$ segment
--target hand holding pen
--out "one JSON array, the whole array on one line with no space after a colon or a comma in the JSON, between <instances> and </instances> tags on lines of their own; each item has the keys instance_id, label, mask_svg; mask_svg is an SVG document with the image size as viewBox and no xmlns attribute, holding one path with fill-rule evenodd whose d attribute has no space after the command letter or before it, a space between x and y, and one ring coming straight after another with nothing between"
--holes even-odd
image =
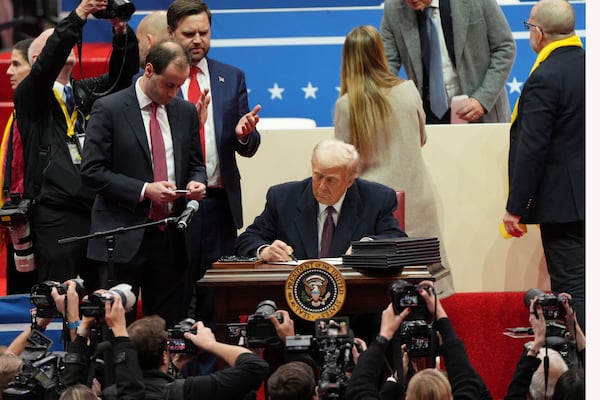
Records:
<instances>
[{"instance_id":1,"label":"hand holding pen","mask_svg":"<svg viewBox=\"0 0 600 400\"><path fill-rule=\"evenodd\" d=\"M284 262L292 260L297 261L293 254L293 248L284 242L280 240L275 240L272 244L264 247L260 250L259 257L262 260L266 262Z\"/></svg>"}]
</instances>

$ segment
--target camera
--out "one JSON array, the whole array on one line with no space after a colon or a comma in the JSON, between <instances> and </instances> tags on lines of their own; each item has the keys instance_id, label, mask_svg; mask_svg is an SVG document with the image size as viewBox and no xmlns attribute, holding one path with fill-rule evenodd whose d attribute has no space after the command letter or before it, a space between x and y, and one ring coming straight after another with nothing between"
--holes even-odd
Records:
<instances>
[{"instance_id":1,"label":"camera","mask_svg":"<svg viewBox=\"0 0 600 400\"><path fill-rule=\"evenodd\" d=\"M433 355L434 344L437 337L431 325L422 320L417 320L413 321L403 321L399 329L399 333L402 343L406 345L406 351L410 357L424 357Z\"/></svg>"},{"instance_id":2,"label":"camera","mask_svg":"<svg viewBox=\"0 0 600 400\"><path fill-rule=\"evenodd\" d=\"M193 354L197 353L198 349L190 340L184 337L184 333L189 332L195 335L196 330L192 329L196 322L196 321L190 318L186 318L178 323L172 328L167 330L168 334L167 345L170 353L180 353Z\"/></svg>"},{"instance_id":3,"label":"camera","mask_svg":"<svg viewBox=\"0 0 600 400\"><path fill-rule=\"evenodd\" d=\"M58 311L54 300L51 295L52 288L56 288L58 295L66 295L67 290L67 286L58 282L52 281L43 281L33 286L30 293L30 300L36 308L37 317L54 318L63 317ZM79 298L82 298L85 294L85 290L82 279L71 279L76 283L76 288Z\"/></svg>"},{"instance_id":4,"label":"camera","mask_svg":"<svg viewBox=\"0 0 600 400\"><path fill-rule=\"evenodd\" d=\"M100 19L110 19L117 18L123 21L129 20L135 11L135 7L133 3L127 0L109 0L106 10L93 13L94 17Z\"/></svg>"},{"instance_id":5,"label":"camera","mask_svg":"<svg viewBox=\"0 0 600 400\"><path fill-rule=\"evenodd\" d=\"M353 333L349 328L349 317L334 317L315 320L315 340L317 353L314 358L319 361L321 365L318 384L318 390L321 399L335 399L344 398L345 389L348 378L345 372L351 372L354 368L354 360L352 354L352 349L355 345Z\"/></svg>"},{"instance_id":6,"label":"camera","mask_svg":"<svg viewBox=\"0 0 600 400\"><path fill-rule=\"evenodd\" d=\"M543 315L546 320L565 320L566 312L565 308L561 302L565 299L562 295L558 297L550 293L546 293L539 289L535 288L531 288L524 294L524 302L527 308L529 308L532 299L537 296L537 300L534 306L534 313L537 319L539 317L537 311L537 305L541 306ZM568 303L571 304L570 298Z\"/></svg>"},{"instance_id":7,"label":"camera","mask_svg":"<svg viewBox=\"0 0 600 400\"><path fill-rule=\"evenodd\" d=\"M270 300L264 300L258 304L255 313L252 315L248 316L246 331L248 347L252 348L273 347L278 347L281 343L277 334L275 328L269 319L270 315L275 315L277 319L280 323L283 323L283 315L276 312L277 307L274 301Z\"/></svg>"},{"instance_id":8,"label":"camera","mask_svg":"<svg viewBox=\"0 0 600 400\"><path fill-rule=\"evenodd\" d=\"M29 222L27 217L30 205L30 200L22 199L19 193L11 193L10 197L10 201L6 202L0 210L0 223L8 228L14 248L14 257L16 269L21 272L28 272L36 269L35 260Z\"/></svg>"},{"instance_id":9,"label":"camera","mask_svg":"<svg viewBox=\"0 0 600 400\"><path fill-rule=\"evenodd\" d=\"M419 289L422 288L430 292L434 289L430 286L413 285L403 280L397 280L389 287L389 296L392 303L395 314L400 314L405 308L410 307L411 311L404 321L425 320L430 315L424 299L419 293Z\"/></svg>"},{"instance_id":10,"label":"camera","mask_svg":"<svg viewBox=\"0 0 600 400\"><path fill-rule=\"evenodd\" d=\"M3 391L2 397L4 400L27 399L53 400L59 398L59 394L63 388L60 382L59 375L61 368L63 353L53 353L35 362L25 362L21 370L9 384L7 388Z\"/></svg>"},{"instance_id":11,"label":"camera","mask_svg":"<svg viewBox=\"0 0 600 400\"><path fill-rule=\"evenodd\" d=\"M131 284L121 284L117 285L103 293L93 293L87 296L82 302L80 306L80 311L83 316L98 318L103 318L105 315L105 303L109 303L112 305L114 301L113 295L118 295L121 299L123 307L127 313L132 310L136 302L136 297L132 290Z\"/></svg>"}]
</instances>

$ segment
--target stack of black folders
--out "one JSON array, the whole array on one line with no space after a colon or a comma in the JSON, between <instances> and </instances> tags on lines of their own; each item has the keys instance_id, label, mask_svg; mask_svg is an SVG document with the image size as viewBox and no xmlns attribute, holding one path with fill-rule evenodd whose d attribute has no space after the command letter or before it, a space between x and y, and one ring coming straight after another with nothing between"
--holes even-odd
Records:
<instances>
[{"instance_id":1,"label":"stack of black folders","mask_svg":"<svg viewBox=\"0 0 600 400\"><path fill-rule=\"evenodd\" d=\"M342 256L343 264L350 267L360 269L373 269L377 270L394 269L396 273L400 273L404 266L410 266L425 265L441 262L439 242L438 237L404 237L400 238L383 239L368 241L352 241L352 254Z\"/></svg>"}]
</instances>

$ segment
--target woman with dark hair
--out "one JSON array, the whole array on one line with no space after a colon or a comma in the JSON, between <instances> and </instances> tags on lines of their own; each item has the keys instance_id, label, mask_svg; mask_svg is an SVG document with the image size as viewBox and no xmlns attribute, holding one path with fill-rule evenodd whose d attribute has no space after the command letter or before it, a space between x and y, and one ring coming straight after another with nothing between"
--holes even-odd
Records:
<instances>
[{"instance_id":1,"label":"woman with dark hair","mask_svg":"<svg viewBox=\"0 0 600 400\"><path fill-rule=\"evenodd\" d=\"M4 130L0 147L0 189L2 193L0 197L0 208L10 199L10 194L15 193L22 197L24 180L24 164L21 137L13 109ZM9 238L8 232L4 230L3 235L7 250L4 254L7 258L7 294L28 293L33 285L37 282L37 273L20 263L18 271L14 257L14 248ZM10 63L6 73L9 77L11 88L14 92L23 79L30 74L31 67L28 57L28 50L33 39L26 39L18 42L14 45L11 55Z\"/></svg>"}]
</instances>

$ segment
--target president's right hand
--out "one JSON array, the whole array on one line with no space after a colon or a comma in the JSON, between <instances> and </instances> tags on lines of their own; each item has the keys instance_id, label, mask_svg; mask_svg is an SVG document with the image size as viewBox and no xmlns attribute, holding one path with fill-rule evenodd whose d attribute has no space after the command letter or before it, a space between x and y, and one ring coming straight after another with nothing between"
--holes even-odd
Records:
<instances>
[{"instance_id":1,"label":"president's right hand","mask_svg":"<svg viewBox=\"0 0 600 400\"><path fill-rule=\"evenodd\" d=\"M259 256L260 259L265 262L286 262L291 260L291 256L293 253L293 248L284 242L280 240L275 240L272 244L261 249Z\"/></svg>"}]
</instances>

